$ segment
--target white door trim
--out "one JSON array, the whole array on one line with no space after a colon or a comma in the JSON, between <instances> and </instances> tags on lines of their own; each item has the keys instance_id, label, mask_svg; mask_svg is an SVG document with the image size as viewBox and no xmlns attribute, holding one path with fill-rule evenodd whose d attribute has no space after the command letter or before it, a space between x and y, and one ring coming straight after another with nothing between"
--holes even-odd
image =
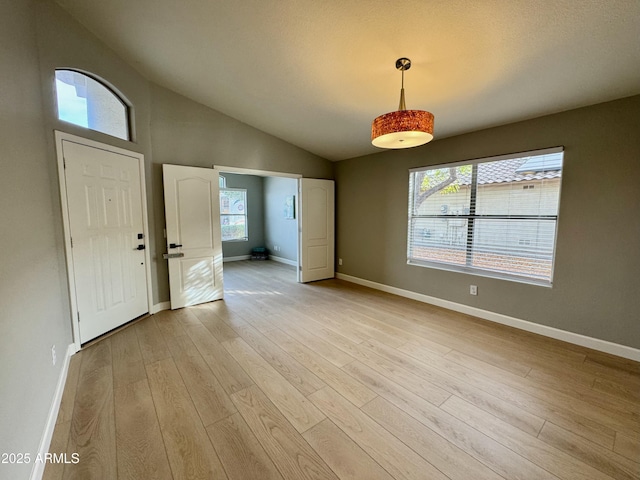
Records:
<instances>
[{"instance_id":1,"label":"white door trim","mask_svg":"<svg viewBox=\"0 0 640 480\"><path fill-rule=\"evenodd\" d=\"M65 247L66 265L71 311L71 318L74 344L77 350L81 349L77 301L75 293L76 291L71 244L70 225L67 198L67 190L64 165L63 144L64 140L82 145L136 158L139 166L143 222L143 231L147 247L145 251L145 261L148 309L150 313L152 306L151 268L150 249L151 243L147 209L144 164L144 158L143 154L127 150L56 130L55 137L60 195L62 209L63 229Z\"/></svg>"},{"instance_id":2,"label":"white door trim","mask_svg":"<svg viewBox=\"0 0 640 480\"><path fill-rule=\"evenodd\" d=\"M302 178L302 174L295 174L280 172L268 171L238 167L234 167L217 165L213 165L212 167L222 173L222 172L242 174L258 176L293 178L296 179Z\"/></svg>"}]
</instances>

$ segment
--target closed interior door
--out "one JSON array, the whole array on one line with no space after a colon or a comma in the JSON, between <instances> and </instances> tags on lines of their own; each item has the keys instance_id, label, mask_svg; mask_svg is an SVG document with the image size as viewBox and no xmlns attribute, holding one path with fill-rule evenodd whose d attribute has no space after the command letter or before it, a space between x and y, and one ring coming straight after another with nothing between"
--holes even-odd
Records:
<instances>
[{"instance_id":1,"label":"closed interior door","mask_svg":"<svg viewBox=\"0 0 640 480\"><path fill-rule=\"evenodd\" d=\"M300 195L301 211L300 260L300 282L308 282L335 277L334 254L335 245L334 222L334 182L330 180L312 179L302 178L301 182Z\"/></svg>"},{"instance_id":2,"label":"closed interior door","mask_svg":"<svg viewBox=\"0 0 640 480\"><path fill-rule=\"evenodd\" d=\"M219 176L217 170L164 164L163 171L167 240L171 309L175 309L221 299L223 295L222 254L219 197Z\"/></svg>"},{"instance_id":3,"label":"closed interior door","mask_svg":"<svg viewBox=\"0 0 640 480\"><path fill-rule=\"evenodd\" d=\"M79 321L80 343L84 343L148 312L147 280L144 249L146 244L144 234L139 159L127 155L64 140L62 146L64 158L66 189L73 262L73 271Z\"/></svg>"}]
</instances>

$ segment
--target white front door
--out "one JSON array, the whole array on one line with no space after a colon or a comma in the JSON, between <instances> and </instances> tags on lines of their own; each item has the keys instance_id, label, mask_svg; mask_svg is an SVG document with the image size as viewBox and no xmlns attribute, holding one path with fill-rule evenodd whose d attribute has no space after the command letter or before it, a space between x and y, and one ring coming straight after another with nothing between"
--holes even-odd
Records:
<instances>
[{"instance_id":1,"label":"white front door","mask_svg":"<svg viewBox=\"0 0 640 480\"><path fill-rule=\"evenodd\" d=\"M335 206L334 193L334 181L330 180L310 179L302 178L300 189L301 221L300 246L300 272L299 281L303 283L335 277L334 264L335 235L334 230L334 210Z\"/></svg>"},{"instance_id":2,"label":"white front door","mask_svg":"<svg viewBox=\"0 0 640 480\"><path fill-rule=\"evenodd\" d=\"M163 164L164 193L166 220L167 253L169 265L169 274L171 309L175 309L220 299L223 297L222 255L219 199L219 176L217 171L212 169L180 166Z\"/></svg>"},{"instance_id":3,"label":"white front door","mask_svg":"<svg viewBox=\"0 0 640 480\"><path fill-rule=\"evenodd\" d=\"M73 274L78 315L80 343L84 343L144 314L149 312L145 247L146 243L144 224L139 157L118 153L104 149L63 139L61 143L63 155Z\"/></svg>"}]
</instances>

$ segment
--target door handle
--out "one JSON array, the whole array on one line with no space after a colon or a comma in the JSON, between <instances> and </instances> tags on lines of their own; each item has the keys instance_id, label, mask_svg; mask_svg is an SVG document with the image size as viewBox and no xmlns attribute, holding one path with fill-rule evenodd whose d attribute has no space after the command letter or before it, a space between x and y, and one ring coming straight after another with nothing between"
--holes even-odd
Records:
<instances>
[{"instance_id":1,"label":"door handle","mask_svg":"<svg viewBox=\"0 0 640 480\"><path fill-rule=\"evenodd\" d=\"M165 253L167 254L163 254L163 259L182 258L186 255L183 253Z\"/></svg>"},{"instance_id":2,"label":"door handle","mask_svg":"<svg viewBox=\"0 0 640 480\"><path fill-rule=\"evenodd\" d=\"M133 250L140 251L138 250L143 250L145 249L145 245L139 245Z\"/></svg>"},{"instance_id":3,"label":"door handle","mask_svg":"<svg viewBox=\"0 0 640 480\"><path fill-rule=\"evenodd\" d=\"M182 247L182 244L169 243L169 248L177 248Z\"/></svg>"}]
</instances>

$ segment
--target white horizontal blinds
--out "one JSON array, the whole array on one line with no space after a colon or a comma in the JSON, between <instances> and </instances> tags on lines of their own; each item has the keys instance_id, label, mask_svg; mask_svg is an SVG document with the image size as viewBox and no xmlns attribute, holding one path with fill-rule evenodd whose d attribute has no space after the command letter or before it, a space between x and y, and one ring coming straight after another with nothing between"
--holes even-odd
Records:
<instances>
[{"instance_id":1,"label":"white horizontal blinds","mask_svg":"<svg viewBox=\"0 0 640 480\"><path fill-rule=\"evenodd\" d=\"M478 164L477 193L475 200L477 221L474 229L472 266L494 271L525 276L551 282L562 165L562 152L545 155L529 156L512 159Z\"/></svg>"},{"instance_id":2,"label":"white horizontal blinds","mask_svg":"<svg viewBox=\"0 0 640 480\"><path fill-rule=\"evenodd\" d=\"M461 265L466 264L467 230L468 219L458 216L470 214L471 194L469 182L464 183L464 179L469 177L472 170L471 164L412 172L412 191L409 236L409 258L417 260L449 263Z\"/></svg>"},{"instance_id":3,"label":"white horizontal blinds","mask_svg":"<svg viewBox=\"0 0 640 480\"><path fill-rule=\"evenodd\" d=\"M501 276L514 276L525 277L540 283L551 284L557 219L559 203L563 154L561 148L542 151L476 161L466 165L446 166L412 171L409 228L409 261L413 263L433 262L462 267L465 271L478 270L492 272Z\"/></svg>"}]
</instances>

